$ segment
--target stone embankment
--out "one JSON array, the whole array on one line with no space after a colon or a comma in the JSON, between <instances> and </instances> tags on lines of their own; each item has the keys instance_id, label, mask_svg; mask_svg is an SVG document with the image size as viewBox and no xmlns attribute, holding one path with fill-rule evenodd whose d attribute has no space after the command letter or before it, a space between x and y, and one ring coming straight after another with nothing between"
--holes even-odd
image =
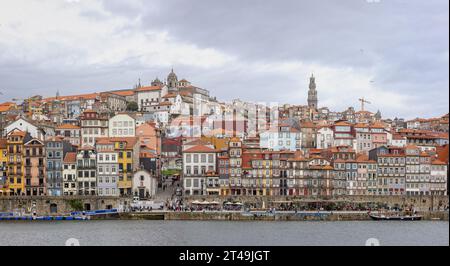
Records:
<instances>
[{"instance_id":1,"label":"stone embankment","mask_svg":"<svg viewBox=\"0 0 450 266\"><path fill-rule=\"evenodd\" d=\"M284 204L291 203L306 206L317 207L329 205L330 203L343 205L364 206L372 204L379 204L392 207L407 208L413 206L414 209L424 214L424 218L428 217L432 218L446 218L440 214L446 212L437 212L448 208L449 204L449 200L448 196L343 196L327 198L281 197L212 197L198 196L196 197L188 197L184 199L185 204L195 201L216 201L221 204L227 201L237 201L256 208L269 208L278 206L280 202ZM132 198L116 197L75 196L71 197L0 197L0 212L13 212L25 215L35 213L38 215L65 215L73 211L85 210L83 211L107 209L128 209L132 201ZM310 215L281 215L262 217L243 216L239 213L218 213L214 214L204 213L175 213L169 213L164 215L164 219L169 220L235 220L270 219L286 220L321 219L324 217L317 217ZM331 220L344 220L348 219L355 220L362 220L368 218L366 213L359 214L353 213L349 219L346 214L342 214L333 213L332 215L328 215L326 219ZM138 214L129 219L141 219ZM439 215L435 217L433 215Z\"/></svg>"},{"instance_id":2,"label":"stone embankment","mask_svg":"<svg viewBox=\"0 0 450 266\"><path fill-rule=\"evenodd\" d=\"M250 213L234 212L154 212L144 213L121 213L118 219L129 220L166 220L189 221L361 221L372 220L366 212L314 212L282 213L284 212L272 214L265 212ZM423 216L423 220L432 220L449 221L449 211L427 211L418 213Z\"/></svg>"}]
</instances>

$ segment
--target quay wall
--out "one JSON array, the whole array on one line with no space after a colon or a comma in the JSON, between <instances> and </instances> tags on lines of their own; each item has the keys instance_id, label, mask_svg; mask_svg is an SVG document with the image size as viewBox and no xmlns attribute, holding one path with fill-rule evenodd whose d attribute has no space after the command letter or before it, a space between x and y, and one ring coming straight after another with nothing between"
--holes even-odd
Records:
<instances>
[{"instance_id":1,"label":"quay wall","mask_svg":"<svg viewBox=\"0 0 450 266\"><path fill-rule=\"evenodd\" d=\"M259 215L247 215L237 212L186 212L154 212L152 213L121 213L119 219L127 220L155 220L190 221L364 221L371 220L368 214L363 212L341 213L326 213L322 214L310 213L304 214L306 213L288 214L278 213L274 215L268 215L263 213ZM423 216L423 220L432 220L449 221L449 215L448 211L427 211L418 213Z\"/></svg>"},{"instance_id":2,"label":"quay wall","mask_svg":"<svg viewBox=\"0 0 450 266\"><path fill-rule=\"evenodd\" d=\"M132 199L119 197L108 197L86 196L44 197L0 197L0 212L13 212L27 215L35 213L38 215L64 215L74 211L109 209L119 209L130 204Z\"/></svg>"},{"instance_id":3,"label":"quay wall","mask_svg":"<svg viewBox=\"0 0 450 266\"><path fill-rule=\"evenodd\" d=\"M228 201L237 201L252 205L252 207L260 208L264 205L267 209L272 206L277 202L289 201L302 203L305 204L309 202L321 201L330 202L330 201L357 204L364 204L368 202L384 204L391 206L407 207L413 205L416 210L424 212L442 210L449 206L449 200L448 196L344 196L329 198L281 197L259 197L255 196L245 197L225 197L203 196L198 196L194 197L185 197L184 201L188 203L194 201L217 201L221 203ZM119 210L130 205L132 198L116 197L80 196L58 197L50 197L0 197L0 212L20 212L23 214L31 214L35 212L39 215L61 215L76 211L81 207L82 210L93 210L114 208Z\"/></svg>"},{"instance_id":4,"label":"quay wall","mask_svg":"<svg viewBox=\"0 0 450 266\"><path fill-rule=\"evenodd\" d=\"M184 202L203 201L216 201L220 202L231 201L236 201L252 205L252 207L261 208L264 206L268 208L275 206L277 202L290 202L302 204L305 204L313 202L322 202L349 203L355 205L360 204L373 203L384 204L392 207L396 206L403 207L413 206L418 211L425 211L442 210L449 206L449 195L419 196L351 196L347 195L346 196L318 197L281 196L211 196L196 196L184 197Z\"/></svg>"}]
</instances>

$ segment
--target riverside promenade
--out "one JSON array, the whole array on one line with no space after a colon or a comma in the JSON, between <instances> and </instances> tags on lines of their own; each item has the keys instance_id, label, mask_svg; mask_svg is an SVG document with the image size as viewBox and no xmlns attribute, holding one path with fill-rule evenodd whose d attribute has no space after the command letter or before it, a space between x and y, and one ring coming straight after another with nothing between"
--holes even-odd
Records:
<instances>
[{"instance_id":1,"label":"riverside promenade","mask_svg":"<svg viewBox=\"0 0 450 266\"><path fill-rule=\"evenodd\" d=\"M173 220L196 221L362 221L371 220L367 211L303 211L299 212L291 211L277 211L273 212L255 211L246 212L232 211L150 211L146 212L131 212L121 213L115 217L98 217L98 219L142 220ZM425 211L417 213L423 216L423 220L449 221L449 211Z\"/></svg>"},{"instance_id":2,"label":"riverside promenade","mask_svg":"<svg viewBox=\"0 0 450 266\"><path fill-rule=\"evenodd\" d=\"M22 215L30 215L34 213L38 215L65 215L73 211L84 211L108 209L117 209L121 211L120 219L134 219L158 217L165 220L253 220L257 219L268 220L304 220L313 219L342 220L368 220L367 207L374 211L384 206L403 209L412 208L424 216L424 219L441 219L448 220L448 196L344 196L332 198L270 197L228 197L224 198L214 197L199 197L183 198L183 206L190 207L195 202L218 202L219 211L197 210L152 212L147 215L136 212L128 212L132 203L133 198L113 197L89 197L0 197L0 212L16 212ZM240 202L243 206L242 210L260 210L250 214L240 211L224 211L222 207L227 202ZM277 209L275 215L265 213L271 209ZM318 215L317 210L323 210ZM295 208L290 210L285 208Z\"/></svg>"}]
</instances>

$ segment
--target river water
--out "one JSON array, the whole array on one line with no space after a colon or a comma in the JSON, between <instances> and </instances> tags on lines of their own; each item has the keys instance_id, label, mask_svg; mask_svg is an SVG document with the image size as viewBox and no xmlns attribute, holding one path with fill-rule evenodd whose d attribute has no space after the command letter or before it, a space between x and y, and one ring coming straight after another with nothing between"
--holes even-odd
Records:
<instances>
[{"instance_id":1,"label":"river water","mask_svg":"<svg viewBox=\"0 0 450 266\"><path fill-rule=\"evenodd\" d=\"M364 246L369 238L376 238L381 245L418 245L422 246L431 245L449 245L449 221L441 221L397 222L393 221L381 222L370 221L334 222L252 222L190 221L81 221L77 222L67 221L60 222L0 222L0 246L10 245L41 246L65 246L67 239L76 238L81 246L96 246L100 245L113 246L119 245L146 246L239 246L243 245L250 246L303 246L312 245L316 246L331 245L335 246L346 245Z\"/></svg>"}]
</instances>

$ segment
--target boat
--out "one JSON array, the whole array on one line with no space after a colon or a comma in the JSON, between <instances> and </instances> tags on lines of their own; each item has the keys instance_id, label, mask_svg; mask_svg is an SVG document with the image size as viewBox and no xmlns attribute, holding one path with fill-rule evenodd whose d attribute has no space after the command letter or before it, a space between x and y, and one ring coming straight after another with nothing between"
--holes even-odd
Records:
<instances>
[{"instance_id":1,"label":"boat","mask_svg":"<svg viewBox=\"0 0 450 266\"><path fill-rule=\"evenodd\" d=\"M371 219L378 221L417 221L422 220L422 216L418 215L396 215L392 215L378 214L380 215L373 214L369 212L368 215L369 215Z\"/></svg>"}]
</instances>

